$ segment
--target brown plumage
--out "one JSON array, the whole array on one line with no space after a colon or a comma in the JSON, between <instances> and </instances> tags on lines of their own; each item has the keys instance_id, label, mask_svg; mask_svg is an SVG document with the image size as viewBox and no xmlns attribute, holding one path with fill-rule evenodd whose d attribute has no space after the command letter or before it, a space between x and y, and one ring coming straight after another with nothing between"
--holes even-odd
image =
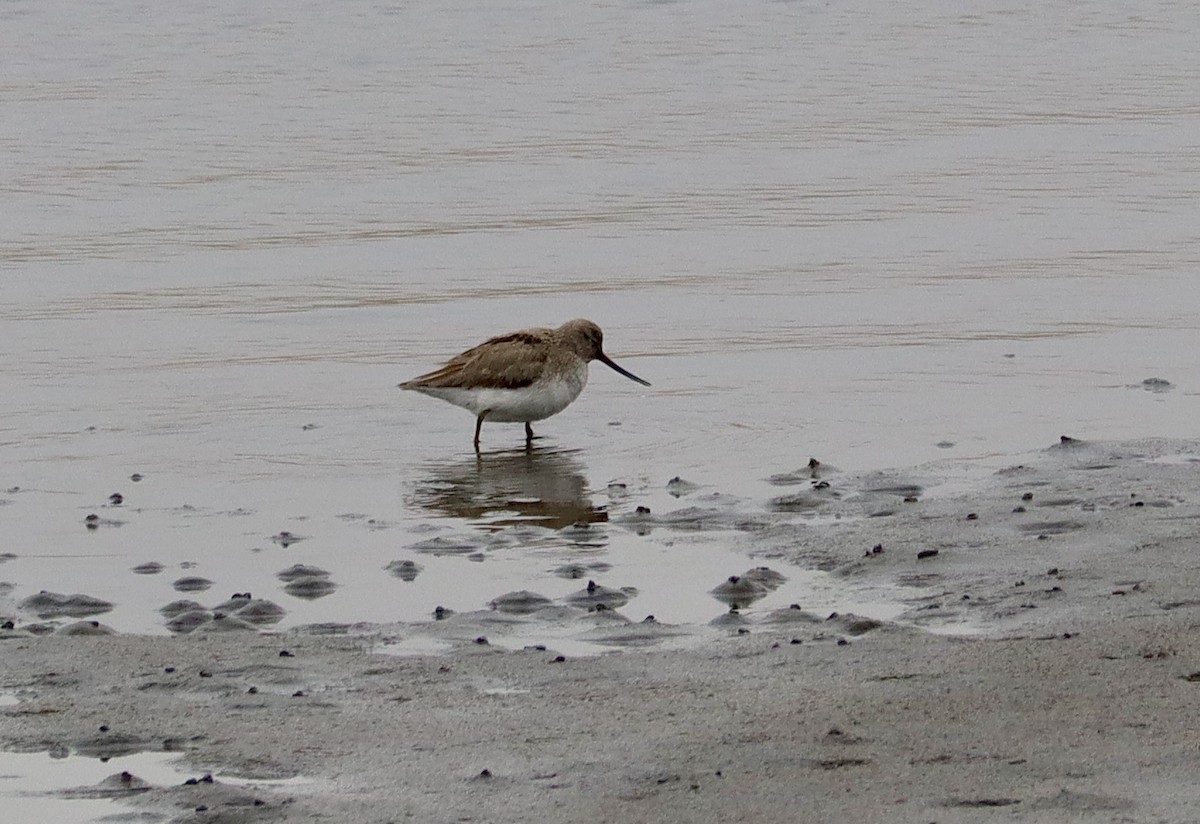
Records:
<instances>
[{"instance_id":1,"label":"brown plumage","mask_svg":"<svg viewBox=\"0 0 1200 824\"><path fill-rule=\"evenodd\" d=\"M479 435L484 417L494 421L525 422L527 441L533 438L530 422L543 419L559 412L577 398L587 382L587 363L596 359L623 375L644 385L649 384L611 361L603 352L603 334L596 323L577 318L557 328L533 328L495 337L454 357L441 368L400 384L400 388L430 395L467 409L476 415L475 448L479 448Z\"/></svg>"},{"instance_id":2,"label":"brown plumage","mask_svg":"<svg viewBox=\"0 0 1200 824\"><path fill-rule=\"evenodd\" d=\"M547 333L555 331L547 329L522 331L495 337L454 357L439 369L400 384L403 389L445 388L460 387L517 389L529 386L535 382L545 369L553 354Z\"/></svg>"}]
</instances>

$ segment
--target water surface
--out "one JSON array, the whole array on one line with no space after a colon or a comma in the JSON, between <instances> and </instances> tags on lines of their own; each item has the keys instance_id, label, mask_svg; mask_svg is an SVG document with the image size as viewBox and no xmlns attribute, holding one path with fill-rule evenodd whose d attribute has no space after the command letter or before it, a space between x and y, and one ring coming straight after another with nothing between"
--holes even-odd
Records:
<instances>
[{"instance_id":1,"label":"water surface","mask_svg":"<svg viewBox=\"0 0 1200 824\"><path fill-rule=\"evenodd\" d=\"M0 238L0 488L0 549L19 556L0 567L13 601L40 589L86 592L118 602L117 628L153 628L178 576L198 573L216 581L210 601L244 589L283 600L273 574L297 561L324 566L342 588L324 601L288 601L289 621L407 618L439 603L477 610L506 589L562 589L551 569L582 554L615 557L614 581L643 588L630 610L695 620L720 611L706 590L743 566L744 545L694 566L683 553L699 539L606 528L604 543L584 551L562 536L484 563L434 557L411 585L381 570L434 529L493 534L510 519L511 486L542 479L518 499L556 490L578 511L682 507L664 488L679 475L752 511L771 493L761 479L818 457L849 469L904 466L953 455L969 461L1019 453L1068 434L1089 438L1193 435L1197 413L1200 109L1194 84L1200 11L1188 3L1093 0L1061 9L1021 2L904 4L787 2L449 3L212 3L157 8L107 1L74 8L14 1L0 9L0 172L7 214ZM542 460L513 462L521 426L485 426L483 459L475 461L469 415L394 386L492 334L578 316L600 323L611 356L654 384L645 390L598 366L581 400L538 428ZM484 502L466 508L435 493L458 485ZM153 559L168 567L160 576L132 576L129 567ZM308 537L286 549L269 540L282 529ZM789 569L802 599L819 583ZM126 525L85 530L91 512ZM1169 391L1145 391L1143 379L1168 379ZM609 482L626 482L629 495L610 501ZM105 502L117 490L127 497L119 512Z\"/></svg>"}]
</instances>

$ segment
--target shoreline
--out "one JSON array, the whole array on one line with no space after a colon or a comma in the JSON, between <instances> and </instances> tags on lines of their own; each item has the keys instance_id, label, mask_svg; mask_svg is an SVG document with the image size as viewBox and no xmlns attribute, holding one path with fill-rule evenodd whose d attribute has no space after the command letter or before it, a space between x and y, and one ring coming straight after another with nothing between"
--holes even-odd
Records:
<instances>
[{"instance_id":1,"label":"shoreline","mask_svg":"<svg viewBox=\"0 0 1200 824\"><path fill-rule=\"evenodd\" d=\"M5 750L103 753L106 747L180 751L187 766L217 774L215 783L152 788L125 798L139 808L181 822L450 821L864 821L1192 821L1200 816L1200 791L1193 780L1200 763L1200 571L1194 561L1200 510L1195 493L1199 449L1194 441L1142 441L1129 444L1063 443L1025 464L1000 470L969 495L893 505L895 512L797 543L796 552L837 557L836 574L909 586L914 596L903 624L778 618L688 650L635 650L557 661L556 651L467 644L446 655L402 657L377 654L381 643L405 627L360 627L344 635L220 633L184 636L6 636L0 642L4 663L0 692L22 691L19 703L0 707L0 744ZM252 779L303 778L287 787L238 787L222 783L220 770ZM968 636L928 632L919 623L945 628L969 617L985 631ZM860 546L869 533L888 535L884 553L865 557ZM939 547L939 555L916 559L916 546Z\"/></svg>"}]
</instances>

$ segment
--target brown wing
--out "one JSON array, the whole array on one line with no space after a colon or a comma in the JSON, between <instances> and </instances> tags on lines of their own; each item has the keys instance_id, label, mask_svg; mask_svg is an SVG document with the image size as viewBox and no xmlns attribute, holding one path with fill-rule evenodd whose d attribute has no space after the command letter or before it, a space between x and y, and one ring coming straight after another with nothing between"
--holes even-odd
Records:
<instances>
[{"instance_id":1,"label":"brown wing","mask_svg":"<svg viewBox=\"0 0 1200 824\"><path fill-rule=\"evenodd\" d=\"M540 377L549 354L545 338L532 331L521 331L493 338L456 356L439 369L400 384L405 389L462 387L516 389L529 386Z\"/></svg>"}]
</instances>

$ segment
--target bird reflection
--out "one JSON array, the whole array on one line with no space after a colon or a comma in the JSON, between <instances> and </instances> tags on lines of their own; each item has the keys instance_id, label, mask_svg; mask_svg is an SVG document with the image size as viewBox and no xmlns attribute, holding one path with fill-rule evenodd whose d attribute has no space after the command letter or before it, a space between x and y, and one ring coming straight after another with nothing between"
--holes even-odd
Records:
<instances>
[{"instance_id":1,"label":"bird reflection","mask_svg":"<svg viewBox=\"0 0 1200 824\"><path fill-rule=\"evenodd\" d=\"M593 523L607 521L607 512L593 505L581 462L575 458L576 449L530 448L478 454L473 458L452 463L431 463L424 467L427 476L418 482L412 496L412 503L441 515L484 522L488 528L498 529L514 524L535 524L557 529L578 523Z\"/></svg>"}]
</instances>

